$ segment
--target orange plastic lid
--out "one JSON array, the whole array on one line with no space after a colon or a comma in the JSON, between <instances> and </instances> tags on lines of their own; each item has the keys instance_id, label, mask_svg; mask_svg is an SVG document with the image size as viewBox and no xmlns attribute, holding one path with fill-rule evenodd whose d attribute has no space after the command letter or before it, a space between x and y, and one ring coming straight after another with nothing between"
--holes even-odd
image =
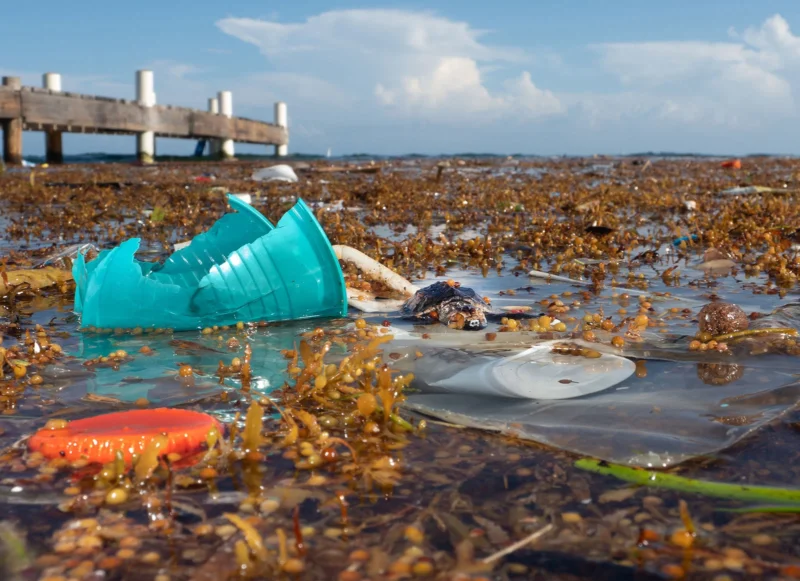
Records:
<instances>
[{"instance_id":1,"label":"orange plastic lid","mask_svg":"<svg viewBox=\"0 0 800 581\"><path fill-rule=\"evenodd\" d=\"M219 421L207 414L183 409L159 408L118 412L67 422L66 427L54 429L44 428L37 431L28 441L28 448L32 451L38 451L48 458L64 458L73 461L84 458L92 462L105 463L114 460L117 450L121 450L126 461L130 462L133 454L141 454L154 438L165 435L169 441L163 454L175 453L186 455L198 451L206 441L209 430L216 427L221 436L223 431Z\"/></svg>"}]
</instances>

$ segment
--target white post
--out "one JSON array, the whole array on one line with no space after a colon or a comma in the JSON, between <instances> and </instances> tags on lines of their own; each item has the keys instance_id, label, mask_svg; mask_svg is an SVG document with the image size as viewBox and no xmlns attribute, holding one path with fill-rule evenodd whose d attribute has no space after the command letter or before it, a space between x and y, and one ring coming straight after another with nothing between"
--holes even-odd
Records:
<instances>
[{"instance_id":1,"label":"white post","mask_svg":"<svg viewBox=\"0 0 800 581\"><path fill-rule=\"evenodd\" d=\"M232 93L229 91L220 91L218 94L219 106L220 114L226 117L231 118L233 114L232 97ZM221 145L221 155L222 159L230 159L234 157L234 143L232 139L223 139Z\"/></svg>"},{"instance_id":2,"label":"white post","mask_svg":"<svg viewBox=\"0 0 800 581\"><path fill-rule=\"evenodd\" d=\"M279 127L288 128L288 120L287 107L285 102L276 102L274 108L275 124L279 126ZM275 156L282 157L288 155L288 144L275 146Z\"/></svg>"},{"instance_id":3,"label":"white post","mask_svg":"<svg viewBox=\"0 0 800 581\"><path fill-rule=\"evenodd\" d=\"M45 140L46 162L49 164L58 164L63 163L63 154L62 133L53 129L49 129L45 131ZM54 92L62 92L61 74L56 73L45 73L42 80L44 88Z\"/></svg>"},{"instance_id":4,"label":"white post","mask_svg":"<svg viewBox=\"0 0 800 581\"><path fill-rule=\"evenodd\" d=\"M149 70L139 70L136 74L136 82L137 100L141 106L149 108L155 105L154 80L153 72ZM140 161L144 163L153 163L155 155L155 137L153 131L145 131L137 135L137 155Z\"/></svg>"},{"instance_id":5,"label":"white post","mask_svg":"<svg viewBox=\"0 0 800 581\"><path fill-rule=\"evenodd\" d=\"M220 145L219 140L215 139L209 139L209 152L210 156L215 158L219 156L220 150ZM218 98L208 98L208 111L213 114L219 114L219 102Z\"/></svg>"},{"instance_id":6,"label":"white post","mask_svg":"<svg viewBox=\"0 0 800 581\"><path fill-rule=\"evenodd\" d=\"M61 75L57 73L45 73L43 76L43 87L50 90L54 92L61 92L62 90Z\"/></svg>"}]
</instances>

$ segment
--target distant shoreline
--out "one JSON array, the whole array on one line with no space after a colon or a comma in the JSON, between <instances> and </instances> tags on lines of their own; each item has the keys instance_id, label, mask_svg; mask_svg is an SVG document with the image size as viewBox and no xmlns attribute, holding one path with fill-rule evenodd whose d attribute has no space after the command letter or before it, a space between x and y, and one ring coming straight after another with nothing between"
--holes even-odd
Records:
<instances>
[{"instance_id":1,"label":"distant shoreline","mask_svg":"<svg viewBox=\"0 0 800 581\"><path fill-rule=\"evenodd\" d=\"M778 158L791 159L800 158L800 154L758 153L739 155L668 152L645 152L625 154L553 155L476 153L465 152L450 154L419 154L415 153L392 155L381 155L362 153L328 157L320 154L295 154L280 158L267 154L263 155L251 154L237 154L236 159L243 161L262 161L276 163L284 163L326 160L340 162L374 160L379 161L425 159L431 160L442 159L543 159L590 159L595 158L610 159L653 158L668 159L684 158L693 159L727 159ZM85 153L74 155L64 155L64 164L97 163L133 163L137 161L136 156L128 154ZM208 157L172 155L156 156L156 161L167 162L181 162L194 163L219 161ZM45 162L45 155L31 155L24 158L26 162L38 165Z\"/></svg>"}]
</instances>

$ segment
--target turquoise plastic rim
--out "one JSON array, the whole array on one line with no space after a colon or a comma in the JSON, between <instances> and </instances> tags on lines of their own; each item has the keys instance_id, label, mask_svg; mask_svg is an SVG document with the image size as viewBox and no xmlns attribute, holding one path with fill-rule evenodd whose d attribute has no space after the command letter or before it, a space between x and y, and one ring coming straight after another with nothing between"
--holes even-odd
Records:
<instances>
[{"instance_id":1,"label":"turquoise plastic rim","mask_svg":"<svg viewBox=\"0 0 800 581\"><path fill-rule=\"evenodd\" d=\"M217 234L224 236L227 230L233 237L233 247L213 235L198 250L211 250L215 239L223 245L222 255L197 255L208 264L208 269L189 266L190 270L160 273L156 263L142 262L133 258L140 239L129 239L113 249L104 251L93 261L86 263L82 253L75 261L73 271L77 286L73 310L81 315L83 326L126 328L158 326L184 330L260 320L274 321L346 316L348 306L343 271L330 241L313 213L300 198L275 226L254 207L228 194L232 208L256 220L250 241L246 233L236 230L236 222L225 225ZM262 271L262 278L249 280L248 270L252 267ZM228 292L232 299L226 308L225 296ZM199 304L194 302L199 293L204 297ZM308 256L308 263L291 266L303 261ZM269 304L271 295L277 302ZM270 279L276 282L271 289Z\"/></svg>"},{"instance_id":2,"label":"turquoise plastic rim","mask_svg":"<svg viewBox=\"0 0 800 581\"><path fill-rule=\"evenodd\" d=\"M319 235L327 242L326 247L331 259L336 266L336 271L338 272L340 282L339 289L343 304L343 308L341 312L342 317L347 316L348 307L346 285L343 272L338 258L328 238L321 225L314 215L312 211L302 199L298 199L297 206L303 209L313 218L312 221Z\"/></svg>"}]
</instances>

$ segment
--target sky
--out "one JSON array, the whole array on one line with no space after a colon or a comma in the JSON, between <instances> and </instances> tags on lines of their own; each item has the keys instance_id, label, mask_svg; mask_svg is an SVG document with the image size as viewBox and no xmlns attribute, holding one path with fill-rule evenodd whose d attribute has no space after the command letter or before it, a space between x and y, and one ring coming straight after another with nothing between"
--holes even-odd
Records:
<instances>
[{"instance_id":1,"label":"sky","mask_svg":"<svg viewBox=\"0 0 800 581\"><path fill-rule=\"evenodd\" d=\"M41 86L43 72L61 72L64 90L114 97L135 98L135 70L153 69L158 103L202 108L221 90L232 90L234 114L272 122L274 101L287 102L291 153L344 155L362 153L378 155L480 153L556 155L627 154L652 150L730 155L754 153L800 154L800 3L795 0L674 0L670 2L563 0L352 2L306 0L299 2L177 0L124 3L90 0L71 2L9 2L2 10L4 23L0 37L0 74L22 77L23 84ZM64 135L64 153L133 153L133 136ZM158 154L192 154L194 143L186 140L158 139ZM28 156L43 154L44 135L26 131L23 149ZM272 148L236 144L238 153L272 153Z\"/></svg>"}]
</instances>

